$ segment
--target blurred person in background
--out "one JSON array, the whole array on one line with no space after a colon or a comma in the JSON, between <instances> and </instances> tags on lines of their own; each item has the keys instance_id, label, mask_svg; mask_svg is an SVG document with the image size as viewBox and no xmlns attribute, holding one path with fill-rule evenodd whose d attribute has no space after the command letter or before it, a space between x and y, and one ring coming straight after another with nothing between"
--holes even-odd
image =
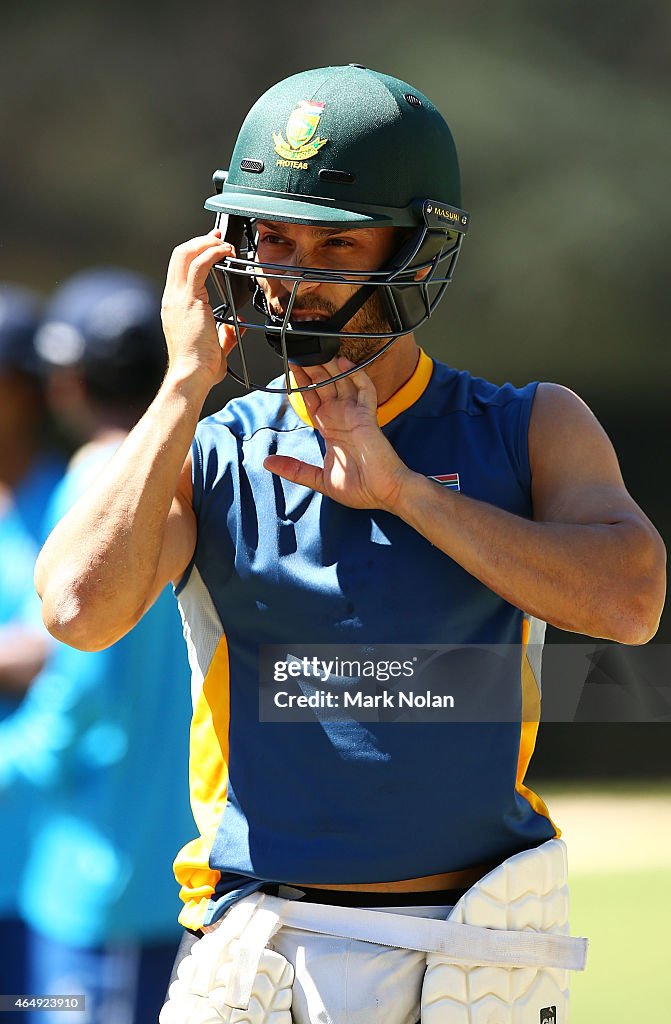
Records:
<instances>
[{"instance_id":1,"label":"blurred person in background","mask_svg":"<svg viewBox=\"0 0 671 1024\"><path fill-rule=\"evenodd\" d=\"M40 317L41 300L32 290L12 284L0 284L0 721L15 712L28 685L44 663L50 640L42 623L32 581L37 552L46 535L42 525L45 508L66 466L62 455L46 448L46 409L43 368L34 344ZM28 809L17 793L3 803L0 859L0 993L22 992L24 988L24 931L16 905L16 895L28 834Z\"/></svg>"},{"instance_id":2,"label":"blurred person in background","mask_svg":"<svg viewBox=\"0 0 671 1024\"><path fill-rule=\"evenodd\" d=\"M38 546L44 541L43 518L46 505L64 470L64 458L57 449L49 449L46 437L47 414L44 383L44 366L35 346L35 333L40 317L40 300L32 291L15 285L0 284L0 482L10 489L19 518Z\"/></svg>"},{"instance_id":3,"label":"blurred person in background","mask_svg":"<svg viewBox=\"0 0 671 1024\"><path fill-rule=\"evenodd\" d=\"M28 972L26 991L42 995L86 995L86 1013L54 1012L56 1024L145 1024L157 1017L179 940L171 859L194 827L184 799L187 793L189 677L178 613L171 593L164 591L138 627L110 649L89 655L58 644L18 712L0 726L0 785L5 795L20 792L26 802L36 803L34 830L18 894L20 909L28 928ZM49 385L55 411L83 440L52 500L47 517L52 527L99 473L151 400L164 374L166 356L156 291L143 277L121 269L88 270L67 281L49 301L35 344L49 369ZM35 1013L35 1022L50 1024L49 1011Z\"/></svg>"},{"instance_id":4,"label":"blurred person in background","mask_svg":"<svg viewBox=\"0 0 671 1024\"><path fill-rule=\"evenodd\" d=\"M39 602L34 597L32 574L37 551L45 539L44 516L52 494L65 471L65 457L48 439L44 368L35 346L35 337L41 314L41 299L29 289L14 284L0 284L0 699L3 703L0 717L13 707L44 662L49 634L42 628Z\"/></svg>"}]
</instances>

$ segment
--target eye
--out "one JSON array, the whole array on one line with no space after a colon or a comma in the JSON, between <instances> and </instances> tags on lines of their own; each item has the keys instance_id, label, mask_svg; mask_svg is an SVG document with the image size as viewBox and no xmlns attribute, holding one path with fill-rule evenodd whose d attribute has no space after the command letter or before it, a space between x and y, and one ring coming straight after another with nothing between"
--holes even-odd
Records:
<instances>
[{"instance_id":1,"label":"eye","mask_svg":"<svg viewBox=\"0 0 671 1024\"><path fill-rule=\"evenodd\" d=\"M350 238L346 237L335 236L327 239L325 244L331 247L344 248L348 248L353 247L354 243Z\"/></svg>"},{"instance_id":2,"label":"eye","mask_svg":"<svg viewBox=\"0 0 671 1024\"><path fill-rule=\"evenodd\" d=\"M285 240L281 236L270 233L269 234L261 235L259 237L259 244L263 244L278 245L285 244Z\"/></svg>"}]
</instances>

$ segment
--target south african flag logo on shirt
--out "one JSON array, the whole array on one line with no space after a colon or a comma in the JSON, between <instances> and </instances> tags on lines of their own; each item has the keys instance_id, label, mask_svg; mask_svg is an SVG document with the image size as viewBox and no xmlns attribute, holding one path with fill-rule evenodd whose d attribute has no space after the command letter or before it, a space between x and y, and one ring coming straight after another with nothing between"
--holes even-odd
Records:
<instances>
[{"instance_id":1,"label":"south african flag logo on shirt","mask_svg":"<svg viewBox=\"0 0 671 1024\"><path fill-rule=\"evenodd\" d=\"M459 473L451 473L449 474L430 475L428 479L432 480L444 487L457 491L460 491Z\"/></svg>"}]
</instances>

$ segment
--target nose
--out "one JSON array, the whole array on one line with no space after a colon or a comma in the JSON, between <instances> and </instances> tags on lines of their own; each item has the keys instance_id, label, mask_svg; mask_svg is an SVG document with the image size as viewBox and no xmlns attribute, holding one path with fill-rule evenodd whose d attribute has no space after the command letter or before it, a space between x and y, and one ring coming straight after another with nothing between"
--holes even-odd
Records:
<instances>
[{"instance_id":1,"label":"nose","mask_svg":"<svg viewBox=\"0 0 671 1024\"><path fill-rule=\"evenodd\" d=\"M289 257L283 259L283 264L299 272L305 268L316 267L313 254L311 248L295 246L293 251ZM297 289L297 297L313 293L319 288L321 282L312 280L308 276L308 280L301 280ZM296 284L297 276L289 276L280 278L281 285L291 294Z\"/></svg>"}]
</instances>

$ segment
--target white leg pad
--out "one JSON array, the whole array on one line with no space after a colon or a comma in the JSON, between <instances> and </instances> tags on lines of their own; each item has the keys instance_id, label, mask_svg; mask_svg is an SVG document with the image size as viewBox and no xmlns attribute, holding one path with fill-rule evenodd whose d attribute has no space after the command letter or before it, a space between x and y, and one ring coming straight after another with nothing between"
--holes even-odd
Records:
<instances>
[{"instance_id":1,"label":"white leg pad","mask_svg":"<svg viewBox=\"0 0 671 1024\"><path fill-rule=\"evenodd\" d=\"M206 935L194 944L189 955L182 960L178 968L177 979L170 987L169 998L159 1015L159 1024L291 1024L292 987L294 978L294 967L279 953L266 948L261 954L247 1009L233 1008L225 1002L230 983L231 968L239 943L237 937L224 944L216 931Z\"/></svg>"},{"instance_id":2,"label":"white leg pad","mask_svg":"<svg viewBox=\"0 0 671 1024\"><path fill-rule=\"evenodd\" d=\"M421 1011L422 1024L506 1024L566 1024L568 1017L568 970L553 968L470 967L458 965L438 953L429 953L422 992ZM459 901L450 915L451 922L497 929L569 934L566 847L562 840L554 839L533 850L525 851L510 858L479 880Z\"/></svg>"}]
</instances>

